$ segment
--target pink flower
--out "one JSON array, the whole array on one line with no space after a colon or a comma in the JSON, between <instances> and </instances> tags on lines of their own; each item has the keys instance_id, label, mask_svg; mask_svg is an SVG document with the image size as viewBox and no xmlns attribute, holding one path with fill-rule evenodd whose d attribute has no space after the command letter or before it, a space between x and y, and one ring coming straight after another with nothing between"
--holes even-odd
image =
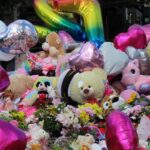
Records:
<instances>
[{"instance_id":1,"label":"pink flower","mask_svg":"<svg viewBox=\"0 0 150 150\"><path fill-rule=\"evenodd\" d=\"M32 115L35 113L37 109L33 106L23 106L23 105L19 107L19 110L24 112L27 118L28 117Z\"/></svg>"},{"instance_id":2,"label":"pink flower","mask_svg":"<svg viewBox=\"0 0 150 150\"><path fill-rule=\"evenodd\" d=\"M10 121L10 122L13 126L18 127L18 122L19 121L14 120Z\"/></svg>"},{"instance_id":3,"label":"pink flower","mask_svg":"<svg viewBox=\"0 0 150 150\"><path fill-rule=\"evenodd\" d=\"M53 99L52 104L57 107L60 103L61 105L61 101L58 97L57 99Z\"/></svg>"},{"instance_id":4,"label":"pink flower","mask_svg":"<svg viewBox=\"0 0 150 150\"><path fill-rule=\"evenodd\" d=\"M69 131L63 128L61 132L61 135L66 136L68 132Z\"/></svg>"},{"instance_id":5,"label":"pink flower","mask_svg":"<svg viewBox=\"0 0 150 150\"><path fill-rule=\"evenodd\" d=\"M136 116L137 115L142 112L142 107L139 105L137 105L132 108L132 114L133 112Z\"/></svg>"},{"instance_id":6,"label":"pink flower","mask_svg":"<svg viewBox=\"0 0 150 150\"><path fill-rule=\"evenodd\" d=\"M84 111L90 115L90 116L94 116L94 111L90 108L84 108Z\"/></svg>"}]
</instances>

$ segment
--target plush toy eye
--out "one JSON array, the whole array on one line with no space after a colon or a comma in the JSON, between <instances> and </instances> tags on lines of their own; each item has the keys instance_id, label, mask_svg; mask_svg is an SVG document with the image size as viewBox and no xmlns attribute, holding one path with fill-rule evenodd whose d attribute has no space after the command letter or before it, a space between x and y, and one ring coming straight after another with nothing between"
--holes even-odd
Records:
<instances>
[{"instance_id":1,"label":"plush toy eye","mask_svg":"<svg viewBox=\"0 0 150 150\"><path fill-rule=\"evenodd\" d=\"M81 87L81 90L83 90L83 87Z\"/></svg>"},{"instance_id":2,"label":"plush toy eye","mask_svg":"<svg viewBox=\"0 0 150 150\"><path fill-rule=\"evenodd\" d=\"M40 83L41 82L37 82L36 87L39 87Z\"/></svg>"},{"instance_id":3,"label":"plush toy eye","mask_svg":"<svg viewBox=\"0 0 150 150\"><path fill-rule=\"evenodd\" d=\"M106 101L103 105L104 110L105 109L108 109L109 107L109 103L107 102Z\"/></svg>"},{"instance_id":4,"label":"plush toy eye","mask_svg":"<svg viewBox=\"0 0 150 150\"><path fill-rule=\"evenodd\" d=\"M112 99L112 103L116 103L115 102L119 101L119 97L115 97Z\"/></svg>"},{"instance_id":5,"label":"plush toy eye","mask_svg":"<svg viewBox=\"0 0 150 150\"><path fill-rule=\"evenodd\" d=\"M89 88L91 88L90 84L88 87Z\"/></svg>"},{"instance_id":6,"label":"plush toy eye","mask_svg":"<svg viewBox=\"0 0 150 150\"><path fill-rule=\"evenodd\" d=\"M131 69L131 73L134 74L135 74L135 69Z\"/></svg>"},{"instance_id":7,"label":"plush toy eye","mask_svg":"<svg viewBox=\"0 0 150 150\"><path fill-rule=\"evenodd\" d=\"M45 81L47 82L43 83L45 84L45 88L46 87L50 86L50 82Z\"/></svg>"}]
</instances>

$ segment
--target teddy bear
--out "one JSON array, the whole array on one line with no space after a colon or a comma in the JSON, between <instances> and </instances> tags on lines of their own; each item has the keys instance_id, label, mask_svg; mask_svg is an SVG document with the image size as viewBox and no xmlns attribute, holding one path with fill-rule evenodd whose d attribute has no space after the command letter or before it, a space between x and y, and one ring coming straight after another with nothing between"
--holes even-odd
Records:
<instances>
[{"instance_id":1,"label":"teddy bear","mask_svg":"<svg viewBox=\"0 0 150 150\"><path fill-rule=\"evenodd\" d=\"M150 124L149 126L150 122L150 118L148 116L144 115L143 115L137 128L137 132L139 139L139 145L144 148L148 148L148 139L150 135L150 132L148 132L150 129Z\"/></svg>"},{"instance_id":2,"label":"teddy bear","mask_svg":"<svg viewBox=\"0 0 150 150\"><path fill-rule=\"evenodd\" d=\"M73 141L71 145L70 145L73 150L104 150L102 149L107 150L106 142L104 141L98 142L100 143L95 143L95 140L93 136L94 135L88 134L84 135L79 135L77 139L74 141Z\"/></svg>"},{"instance_id":3,"label":"teddy bear","mask_svg":"<svg viewBox=\"0 0 150 150\"><path fill-rule=\"evenodd\" d=\"M46 38L46 40L42 45L42 47L44 51L37 53L39 57L40 56L42 58L50 56L52 59L53 57L53 60L57 61L58 59L59 58L64 55L64 48L63 43L61 39L57 33L56 32L52 32L48 34Z\"/></svg>"},{"instance_id":4,"label":"teddy bear","mask_svg":"<svg viewBox=\"0 0 150 150\"><path fill-rule=\"evenodd\" d=\"M26 134L28 138L28 141L26 149L29 150L33 150L34 147L36 149L34 150L39 150L43 149L44 150L48 150L48 142L49 134L38 125L36 124L31 124L30 123L29 128Z\"/></svg>"},{"instance_id":5,"label":"teddy bear","mask_svg":"<svg viewBox=\"0 0 150 150\"><path fill-rule=\"evenodd\" d=\"M9 90L5 90L2 94L1 92L0 99L0 110L9 111L13 110L17 110L17 105L15 101L13 101L14 97L14 94Z\"/></svg>"},{"instance_id":6,"label":"teddy bear","mask_svg":"<svg viewBox=\"0 0 150 150\"><path fill-rule=\"evenodd\" d=\"M150 95L150 76L148 75L141 75L140 72L139 65L139 61L136 59L132 61L128 63L128 64L124 69L122 73L122 77L121 81L127 88L131 88L142 94L149 95Z\"/></svg>"},{"instance_id":7,"label":"teddy bear","mask_svg":"<svg viewBox=\"0 0 150 150\"><path fill-rule=\"evenodd\" d=\"M32 88L35 81L36 80L32 77L27 75L21 74L14 74L10 76L10 84L6 90L10 90L14 95L14 99L21 97L21 95L27 91L27 90Z\"/></svg>"},{"instance_id":8,"label":"teddy bear","mask_svg":"<svg viewBox=\"0 0 150 150\"><path fill-rule=\"evenodd\" d=\"M57 87L58 89L58 94L65 99L69 98L71 100L77 103L83 103L86 101L95 99L99 100L103 97L105 90L105 83L107 79L107 75L105 71L103 69L99 68L94 68L93 70L89 71L80 72L68 69L61 74L59 78Z\"/></svg>"}]
</instances>

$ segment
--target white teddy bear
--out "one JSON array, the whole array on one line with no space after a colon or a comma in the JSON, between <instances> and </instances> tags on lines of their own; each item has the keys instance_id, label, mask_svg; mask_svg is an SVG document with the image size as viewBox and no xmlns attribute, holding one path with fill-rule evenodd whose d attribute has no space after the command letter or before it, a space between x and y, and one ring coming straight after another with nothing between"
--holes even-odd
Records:
<instances>
[{"instance_id":1,"label":"white teddy bear","mask_svg":"<svg viewBox=\"0 0 150 150\"><path fill-rule=\"evenodd\" d=\"M29 127L29 129L27 133L26 132L27 136L28 138L29 136L29 141L28 141L26 150L30 150L34 147L33 146L37 145L35 146L40 146L42 150L44 149L44 150L48 149L46 148L48 143L47 144L49 136L49 135L46 131L41 128L43 127L41 127L36 124L30 124Z\"/></svg>"}]
</instances>

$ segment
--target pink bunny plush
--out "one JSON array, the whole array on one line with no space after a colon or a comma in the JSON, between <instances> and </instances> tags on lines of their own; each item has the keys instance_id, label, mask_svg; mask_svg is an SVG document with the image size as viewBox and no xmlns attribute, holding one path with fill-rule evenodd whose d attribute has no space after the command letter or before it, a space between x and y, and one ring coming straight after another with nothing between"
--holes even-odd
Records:
<instances>
[{"instance_id":1,"label":"pink bunny plush","mask_svg":"<svg viewBox=\"0 0 150 150\"><path fill-rule=\"evenodd\" d=\"M133 86L135 90L141 94L150 95L150 76L142 75L140 73L139 65L139 61L136 59L132 61L128 63L128 64L124 70L123 70L122 74L122 78L121 82L127 87L129 86Z\"/></svg>"}]
</instances>

